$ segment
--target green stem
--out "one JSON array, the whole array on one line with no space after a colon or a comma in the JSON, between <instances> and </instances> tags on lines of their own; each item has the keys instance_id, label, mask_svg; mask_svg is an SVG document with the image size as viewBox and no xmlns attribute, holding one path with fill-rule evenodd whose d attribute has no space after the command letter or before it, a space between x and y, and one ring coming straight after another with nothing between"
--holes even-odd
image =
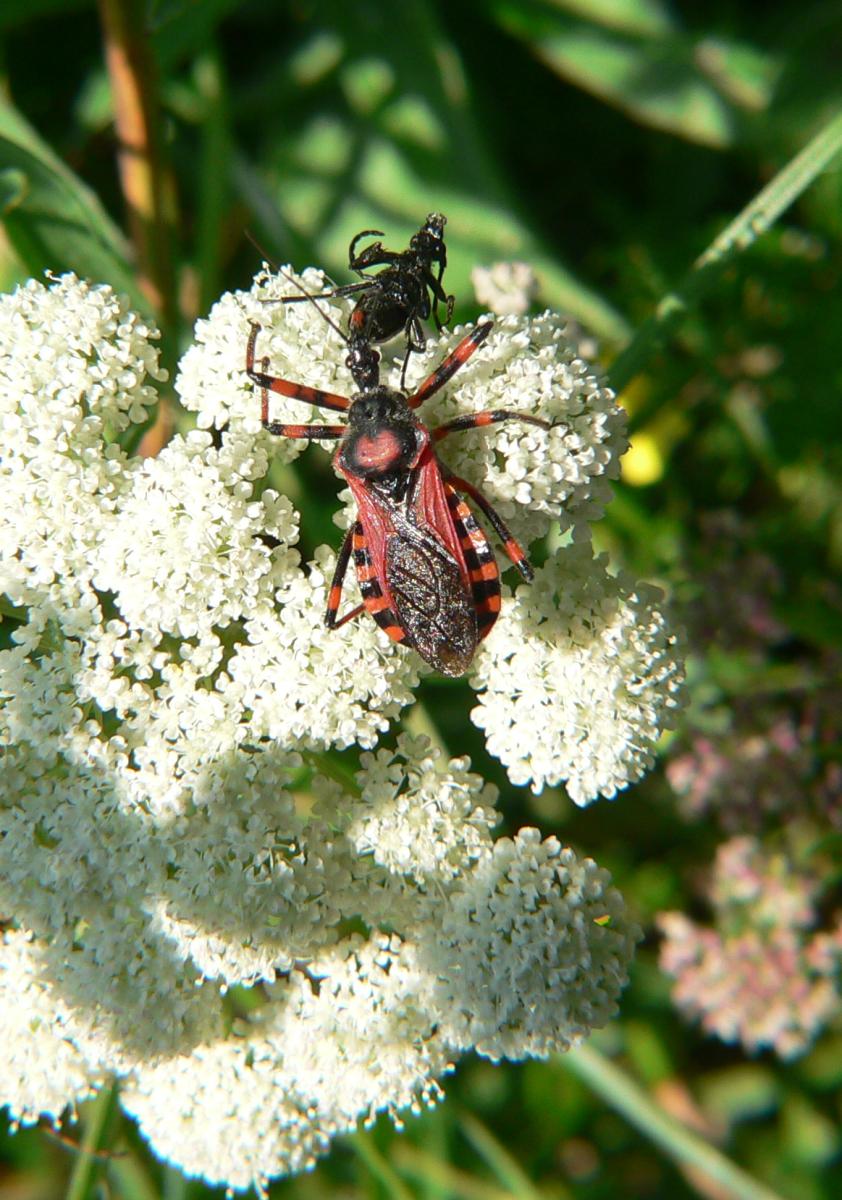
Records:
<instances>
[{"instance_id":1,"label":"green stem","mask_svg":"<svg viewBox=\"0 0 842 1200\"><path fill-rule=\"evenodd\" d=\"M393 1153L394 1160L404 1174L417 1181L418 1188L430 1189L434 1187L442 1194L457 1200L515 1200L513 1193L482 1178L452 1166L446 1159L418 1149L410 1144L406 1138L396 1142Z\"/></svg>"},{"instance_id":2,"label":"green stem","mask_svg":"<svg viewBox=\"0 0 842 1200\"><path fill-rule=\"evenodd\" d=\"M583 1045L563 1056L560 1061L569 1071L585 1083L611 1107L623 1116L649 1140L659 1146L681 1169L701 1172L716 1185L717 1194L737 1200L782 1200L778 1194L756 1180L708 1142L679 1123L655 1103L640 1085L592 1046Z\"/></svg>"},{"instance_id":3,"label":"green stem","mask_svg":"<svg viewBox=\"0 0 842 1200\"><path fill-rule=\"evenodd\" d=\"M459 1125L463 1134L494 1174L499 1184L518 1200L540 1200L541 1192L532 1182L517 1160L498 1140L485 1125L469 1112L463 1110L459 1115ZM557 1200L566 1200L572 1193L557 1179L554 1183L554 1195Z\"/></svg>"},{"instance_id":4,"label":"green stem","mask_svg":"<svg viewBox=\"0 0 842 1200\"><path fill-rule=\"evenodd\" d=\"M65 1200L84 1200L89 1194L96 1168L101 1166L101 1157L99 1153L105 1127L112 1112L116 1084L102 1086L96 1096L85 1105L85 1115L84 1132L69 1183Z\"/></svg>"},{"instance_id":5,"label":"green stem","mask_svg":"<svg viewBox=\"0 0 842 1200\"><path fill-rule=\"evenodd\" d=\"M304 750L301 755L304 762L309 766L340 785L349 795L359 798L362 794L354 773L349 767L335 761L328 752Z\"/></svg>"},{"instance_id":6,"label":"green stem","mask_svg":"<svg viewBox=\"0 0 842 1200\"><path fill-rule=\"evenodd\" d=\"M158 100L157 77L148 29L145 0L99 0L106 62L110 80L117 139L120 176L132 238L135 247L140 286L156 309L165 334L164 357L171 346L174 353L177 307L173 261L173 245L175 221L175 197L173 177L165 158Z\"/></svg>"},{"instance_id":7,"label":"green stem","mask_svg":"<svg viewBox=\"0 0 842 1200\"><path fill-rule=\"evenodd\" d=\"M838 113L769 183L721 233L701 255L676 289L666 294L626 348L613 363L608 373L609 383L619 394L638 373L651 355L683 318L688 309L705 293L737 256L754 243L804 191L829 164L842 148L842 113ZM637 428L652 416L652 410L637 413L632 428Z\"/></svg>"},{"instance_id":8,"label":"green stem","mask_svg":"<svg viewBox=\"0 0 842 1200\"><path fill-rule=\"evenodd\" d=\"M394 1169L378 1149L371 1134L363 1130L358 1130L349 1140L349 1145L383 1188L390 1200L412 1200L412 1193Z\"/></svg>"}]
</instances>

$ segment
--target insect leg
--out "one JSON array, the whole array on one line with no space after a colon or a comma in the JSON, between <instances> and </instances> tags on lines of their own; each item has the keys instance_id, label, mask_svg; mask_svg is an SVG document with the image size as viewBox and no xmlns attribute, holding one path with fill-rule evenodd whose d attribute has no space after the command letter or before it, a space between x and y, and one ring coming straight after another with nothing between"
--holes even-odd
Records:
<instances>
[{"instance_id":1,"label":"insect leg","mask_svg":"<svg viewBox=\"0 0 842 1200\"><path fill-rule=\"evenodd\" d=\"M351 555L354 526L345 533L338 555L330 588L325 616L325 623L329 629L338 628L354 618L365 608L361 603L337 620L337 613L341 599L343 582Z\"/></svg>"},{"instance_id":2,"label":"insect leg","mask_svg":"<svg viewBox=\"0 0 842 1200\"><path fill-rule=\"evenodd\" d=\"M440 281L444 270L444 263L439 263L440 271L437 279L428 269L424 271L425 281L433 296L432 314L438 330L448 324L451 318L456 297L445 293ZM438 307L441 302L446 308L444 322L439 318Z\"/></svg>"},{"instance_id":3,"label":"insect leg","mask_svg":"<svg viewBox=\"0 0 842 1200\"><path fill-rule=\"evenodd\" d=\"M313 440L340 440L347 431L346 426L317 424L298 424L273 421L268 418L268 390L262 386L261 423L266 430L276 436L280 436ZM268 360L264 359L262 364L265 372L268 365Z\"/></svg>"},{"instance_id":4,"label":"insect leg","mask_svg":"<svg viewBox=\"0 0 842 1200\"><path fill-rule=\"evenodd\" d=\"M262 419L263 427L273 435L278 436L311 440L339 440L346 434L347 430L345 426L333 425L311 424L298 425L289 423L270 421L265 415Z\"/></svg>"},{"instance_id":5,"label":"insect leg","mask_svg":"<svg viewBox=\"0 0 842 1200\"><path fill-rule=\"evenodd\" d=\"M357 255L352 254L357 241L368 234L362 232L354 239L349 248L349 269L359 273L375 266L388 266L396 262L401 256L400 252L396 252L385 249L381 242L376 242L367 247ZM378 231L368 231L374 233Z\"/></svg>"},{"instance_id":6,"label":"insect leg","mask_svg":"<svg viewBox=\"0 0 842 1200\"><path fill-rule=\"evenodd\" d=\"M268 420L268 390L316 406L343 412L348 410L351 402L347 398L294 382L268 375L266 371L267 359L262 360L263 371L258 371L255 367L255 345L260 326L252 323L248 340L245 369L249 378L261 388L263 397L262 416L265 425Z\"/></svg>"},{"instance_id":7,"label":"insect leg","mask_svg":"<svg viewBox=\"0 0 842 1200\"><path fill-rule=\"evenodd\" d=\"M533 581L534 572L523 550L493 506L477 488L466 480L447 471L445 475L446 480L460 491L464 492L470 496L489 521L503 544L504 551L526 581Z\"/></svg>"},{"instance_id":8,"label":"insect leg","mask_svg":"<svg viewBox=\"0 0 842 1200\"><path fill-rule=\"evenodd\" d=\"M425 400L444 386L483 342L493 329L493 322L489 321L477 326L469 333L420 386L413 396L406 398L410 408L417 408Z\"/></svg>"},{"instance_id":9,"label":"insect leg","mask_svg":"<svg viewBox=\"0 0 842 1200\"><path fill-rule=\"evenodd\" d=\"M461 431L483 427L512 420L516 420L545 429L551 429L553 424L543 419L512 410L489 410L456 418L442 425L431 431L431 435L434 441L438 442L453 432Z\"/></svg>"},{"instance_id":10,"label":"insect leg","mask_svg":"<svg viewBox=\"0 0 842 1200\"><path fill-rule=\"evenodd\" d=\"M408 319L404 331L406 339L406 350L401 373L400 390L405 393L406 387L406 372L410 356L414 352L422 352L426 344L426 336L418 317L413 315Z\"/></svg>"},{"instance_id":11,"label":"insect leg","mask_svg":"<svg viewBox=\"0 0 842 1200\"><path fill-rule=\"evenodd\" d=\"M365 605L361 603L350 610L335 622L331 627L337 629L359 616L365 609Z\"/></svg>"},{"instance_id":12,"label":"insect leg","mask_svg":"<svg viewBox=\"0 0 842 1200\"><path fill-rule=\"evenodd\" d=\"M311 297L307 295L298 295L279 297L277 301L286 304L304 302L311 298L315 300L340 296L345 296L369 289L376 284L376 280L372 279L339 286L328 291L315 294Z\"/></svg>"},{"instance_id":13,"label":"insect leg","mask_svg":"<svg viewBox=\"0 0 842 1200\"><path fill-rule=\"evenodd\" d=\"M426 345L426 336L422 325L418 316L414 315L408 319L405 329L405 333L409 352L422 352Z\"/></svg>"},{"instance_id":14,"label":"insect leg","mask_svg":"<svg viewBox=\"0 0 842 1200\"><path fill-rule=\"evenodd\" d=\"M377 237L383 237L385 232L373 229L371 230L364 230L355 235L349 246L349 266L354 270L354 262L356 255L356 246L360 240L368 236Z\"/></svg>"},{"instance_id":15,"label":"insect leg","mask_svg":"<svg viewBox=\"0 0 842 1200\"><path fill-rule=\"evenodd\" d=\"M413 349L412 344L407 344L407 348L405 354L401 372L400 389L404 393L406 389L406 382L405 378L409 360Z\"/></svg>"}]
</instances>

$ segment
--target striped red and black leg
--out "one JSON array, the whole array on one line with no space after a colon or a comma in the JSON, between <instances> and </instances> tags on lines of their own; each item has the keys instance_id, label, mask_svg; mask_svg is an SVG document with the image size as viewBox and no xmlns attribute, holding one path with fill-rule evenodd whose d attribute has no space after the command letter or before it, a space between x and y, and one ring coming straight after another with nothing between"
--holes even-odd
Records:
<instances>
[{"instance_id":1,"label":"striped red and black leg","mask_svg":"<svg viewBox=\"0 0 842 1200\"><path fill-rule=\"evenodd\" d=\"M276 436L310 440L340 440L347 432L346 426L314 424L294 424L269 420L264 410L262 417L262 424L267 431Z\"/></svg>"},{"instance_id":2,"label":"striped red and black leg","mask_svg":"<svg viewBox=\"0 0 842 1200\"><path fill-rule=\"evenodd\" d=\"M447 501L459 540L468 575L477 623L478 640L483 639L491 630L500 612L501 604L499 568L487 536L478 523L468 505L456 489L455 481L448 478L446 482Z\"/></svg>"},{"instance_id":3,"label":"striped red and black leg","mask_svg":"<svg viewBox=\"0 0 842 1200\"><path fill-rule=\"evenodd\" d=\"M428 398L443 387L486 339L493 329L493 322L488 321L481 324L468 334L420 386L412 396L408 397L407 402L410 408L417 408Z\"/></svg>"},{"instance_id":4,"label":"striped red and black leg","mask_svg":"<svg viewBox=\"0 0 842 1200\"><path fill-rule=\"evenodd\" d=\"M531 582L534 578L534 571L524 551L495 509L482 493L476 487L466 480L447 471L445 478L454 487L470 496L486 517L502 542L505 553L526 581Z\"/></svg>"},{"instance_id":5,"label":"striped red and black leg","mask_svg":"<svg viewBox=\"0 0 842 1200\"><path fill-rule=\"evenodd\" d=\"M266 370L268 364L265 357L262 361L263 371L258 371L255 366L255 354L256 340L261 327L254 322L250 328L246 357L246 374L263 391L263 403L264 425L268 417L268 397L266 393L270 391L314 406L342 412L349 410L351 401L345 397L269 375Z\"/></svg>"},{"instance_id":6,"label":"striped red and black leg","mask_svg":"<svg viewBox=\"0 0 842 1200\"><path fill-rule=\"evenodd\" d=\"M336 629L353 619L363 611L365 605L359 604L340 618L336 617L341 599L344 580L352 551L355 526L346 532L338 554L335 568L330 587L325 618L325 623L329 629Z\"/></svg>"},{"instance_id":7,"label":"striped red and black leg","mask_svg":"<svg viewBox=\"0 0 842 1200\"><path fill-rule=\"evenodd\" d=\"M435 443L454 432L486 427L495 424L515 420L545 429L552 429L552 424L544 419L512 410L488 410L456 418L432 430L430 435Z\"/></svg>"},{"instance_id":8,"label":"striped red and black leg","mask_svg":"<svg viewBox=\"0 0 842 1200\"><path fill-rule=\"evenodd\" d=\"M387 597L385 596L372 559L365 531L361 522L357 521L353 529L352 546L357 576L364 607L380 627L393 641L400 642L407 640L407 631L401 624Z\"/></svg>"},{"instance_id":9,"label":"striped red and black leg","mask_svg":"<svg viewBox=\"0 0 842 1200\"><path fill-rule=\"evenodd\" d=\"M266 388L261 388L261 421L264 428L275 436L313 440L340 440L347 431L345 426L310 423L306 424L300 424L274 421L269 418L268 409L268 392ZM269 360L264 359L264 370Z\"/></svg>"}]
</instances>

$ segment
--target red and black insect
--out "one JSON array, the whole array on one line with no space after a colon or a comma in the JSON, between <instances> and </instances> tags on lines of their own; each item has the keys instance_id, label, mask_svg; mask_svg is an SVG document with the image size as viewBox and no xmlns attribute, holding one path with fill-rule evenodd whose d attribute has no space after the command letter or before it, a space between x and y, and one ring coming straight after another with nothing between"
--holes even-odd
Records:
<instances>
[{"instance_id":1,"label":"red and black insect","mask_svg":"<svg viewBox=\"0 0 842 1200\"><path fill-rule=\"evenodd\" d=\"M466 672L479 641L489 633L500 610L499 570L490 543L462 496L469 495L502 540L505 552L527 581L534 576L526 555L489 502L473 485L451 473L436 455L434 446L451 433L515 419L549 429L549 423L537 417L503 409L462 416L429 430L413 411L447 383L490 334L493 323L485 321L470 332L410 396L379 384L379 353L360 339L350 340L349 364L359 391L351 399L269 375L267 359L255 367L256 341L261 327L253 323L247 345L246 373L262 390L262 424L273 435L340 442L333 464L351 488L359 512L340 549L326 607L326 624L333 629L356 617L365 608L392 640L414 648L436 671L456 677ZM269 391L347 415L347 424L295 424L271 421L268 411ZM353 553L363 603L338 618L344 576Z\"/></svg>"},{"instance_id":2,"label":"red and black insect","mask_svg":"<svg viewBox=\"0 0 842 1200\"><path fill-rule=\"evenodd\" d=\"M408 250L392 252L376 240L357 253L357 246L363 238L384 236L380 230L363 230L354 237L349 246L349 269L361 276L361 281L338 287L321 295L328 296L360 295L349 317L350 338L381 344L404 332L407 345L401 378L401 389L405 387L405 376L410 354L424 349L426 338L421 321L432 317L439 329L450 320L455 297L445 294L441 281L448 260L443 233L446 219L442 214L432 213L418 232L412 236ZM296 295L282 298L284 303L298 303L309 297ZM365 273L378 265L385 268L372 277ZM444 321L439 316L439 303L445 306Z\"/></svg>"}]
</instances>

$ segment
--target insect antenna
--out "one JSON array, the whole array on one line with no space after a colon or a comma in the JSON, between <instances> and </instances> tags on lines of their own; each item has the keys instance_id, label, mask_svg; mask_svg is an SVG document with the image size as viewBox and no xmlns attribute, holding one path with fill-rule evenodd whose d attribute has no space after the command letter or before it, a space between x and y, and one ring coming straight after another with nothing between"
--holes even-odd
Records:
<instances>
[{"instance_id":1,"label":"insect antenna","mask_svg":"<svg viewBox=\"0 0 842 1200\"><path fill-rule=\"evenodd\" d=\"M335 320L318 304L316 296L311 293L296 279L279 265L275 270L295 287L301 294L301 299L309 301L316 309L329 326L335 330L346 344L350 346L352 341ZM286 298L281 297L277 298L266 298L263 303L282 303L287 302Z\"/></svg>"},{"instance_id":2,"label":"insect antenna","mask_svg":"<svg viewBox=\"0 0 842 1200\"><path fill-rule=\"evenodd\" d=\"M275 271L279 270L279 264L272 258L250 230L246 229L244 235L265 262L267 262Z\"/></svg>"},{"instance_id":3,"label":"insect antenna","mask_svg":"<svg viewBox=\"0 0 842 1200\"><path fill-rule=\"evenodd\" d=\"M326 322L338 333L347 344L351 345L351 340L340 327L317 303L317 297L308 291L303 285L280 266L265 250L249 230L245 230L245 236L257 251L276 273L281 275L301 293L300 300L307 300L313 304ZM262 301L267 304L288 302L289 298L281 297L277 298L266 298Z\"/></svg>"},{"instance_id":4,"label":"insect antenna","mask_svg":"<svg viewBox=\"0 0 842 1200\"><path fill-rule=\"evenodd\" d=\"M278 265L275 270L295 287L301 294L301 300L309 301L325 321L342 339L348 348L348 353L345 362L359 390L367 390L378 385L379 379L380 354L365 336L357 335L348 335L340 326L318 303L318 298L311 293L293 276ZM284 302L284 298L267 298L264 303Z\"/></svg>"}]
</instances>

